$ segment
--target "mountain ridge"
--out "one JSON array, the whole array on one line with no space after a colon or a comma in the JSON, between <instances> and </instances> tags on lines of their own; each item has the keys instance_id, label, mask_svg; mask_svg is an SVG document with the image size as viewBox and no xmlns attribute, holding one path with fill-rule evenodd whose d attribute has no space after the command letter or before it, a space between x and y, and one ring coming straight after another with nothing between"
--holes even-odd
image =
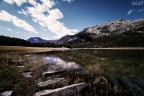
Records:
<instances>
[{"instance_id":1,"label":"mountain ridge","mask_svg":"<svg viewBox=\"0 0 144 96\"><path fill-rule=\"evenodd\" d=\"M64 36L57 40L49 40L41 42L40 43L45 43L47 42L60 45L69 45L73 47L95 47L127 47L140 46L144 46L144 44L142 43L140 43L144 41L144 19L132 20L127 20L119 19L121 20L117 20L100 25L96 25L96 26L86 28L80 32L74 35L68 35ZM38 43L40 42L36 42ZM138 37L140 38L137 38Z\"/></svg>"}]
</instances>

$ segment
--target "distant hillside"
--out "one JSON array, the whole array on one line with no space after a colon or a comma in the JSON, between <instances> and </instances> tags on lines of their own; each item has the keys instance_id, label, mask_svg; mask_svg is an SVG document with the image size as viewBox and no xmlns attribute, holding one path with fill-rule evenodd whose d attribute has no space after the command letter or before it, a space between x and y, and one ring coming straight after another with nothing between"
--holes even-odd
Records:
<instances>
[{"instance_id":1,"label":"distant hillside","mask_svg":"<svg viewBox=\"0 0 144 96\"><path fill-rule=\"evenodd\" d=\"M45 43L49 41L43 39L39 37L31 37L28 39L26 40L32 43Z\"/></svg>"},{"instance_id":2,"label":"distant hillside","mask_svg":"<svg viewBox=\"0 0 144 96\"><path fill-rule=\"evenodd\" d=\"M57 41L55 40L46 40L39 37L31 37L27 39L28 42L35 43L55 43Z\"/></svg>"}]
</instances>

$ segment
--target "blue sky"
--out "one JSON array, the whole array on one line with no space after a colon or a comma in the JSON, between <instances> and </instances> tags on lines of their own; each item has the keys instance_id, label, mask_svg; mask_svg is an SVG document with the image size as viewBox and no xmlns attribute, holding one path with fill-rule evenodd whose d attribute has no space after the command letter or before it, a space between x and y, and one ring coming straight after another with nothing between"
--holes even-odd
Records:
<instances>
[{"instance_id":1,"label":"blue sky","mask_svg":"<svg viewBox=\"0 0 144 96\"><path fill-rule=\"evenodd\" d=\"M57 39L65 35L70 35L75 34L83 30L84 28L102 24L108 22L115 20L121 19L132 20L143 18L144 18L144 0L92 0L0 0L0 35L4 35L7 36L20 38L24 39L28 39L30 37L40 37L46 39Z\"/></svg>"}]
</instances>

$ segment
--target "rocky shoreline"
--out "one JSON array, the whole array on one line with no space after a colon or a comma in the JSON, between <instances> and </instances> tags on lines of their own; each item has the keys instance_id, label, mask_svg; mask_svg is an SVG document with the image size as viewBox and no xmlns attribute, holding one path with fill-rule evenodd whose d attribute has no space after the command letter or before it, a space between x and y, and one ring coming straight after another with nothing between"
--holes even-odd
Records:
<instances>
[{"instance_id":1,"label":"rocky shoreline","mask_svg":"<svg viewBox=\"0 0 144 96\"><path fill-rule=\"evenodd\" d=\"M26 70L21 73L24 77L30 79L34 81L36 85L36 89L33 93L34 96L144 96L144 78L140 77L126 76L115 76L97 73L93 73L80 66L73 62L65 62L60 59L57 58L53 58L53 61L50 61L49 57L45 58L46 64L42 66L38 69L32 71L30 70ZM5 91L0 93L1 96L17 96L13 90L7 90ZM18 63L17 67L18 66L17 68L24 68L24 66L20 66ZM28 85L29 86L34 86L29 83ZM24 94L20 95L23 96L27 96ZM16 63L17 65L17 61L15 61ZM48 59L49 62L47 62ZM52 63L55 62L57 63Z\"/></svg>"},{"instance_id":2,"label":"rocky shoreline","mask_svg":"<svg viewBox=\"0 0 144 96\"><path fill-rule=\"evenodd\" d=\"M119 77L107 76L100 74L93 73L83 74L77 73L73 71L66 71L60 72L61 71L57 72L47 73L40 78L36 80L38 86L37 90L34 95L35 96L144 96L144 80L143 78L127 77ZM13 91L6 91L0 94L3 96L15 96ZM28 77L26 78L30 78L32 77Z\"/></svg>"}]
</instances>

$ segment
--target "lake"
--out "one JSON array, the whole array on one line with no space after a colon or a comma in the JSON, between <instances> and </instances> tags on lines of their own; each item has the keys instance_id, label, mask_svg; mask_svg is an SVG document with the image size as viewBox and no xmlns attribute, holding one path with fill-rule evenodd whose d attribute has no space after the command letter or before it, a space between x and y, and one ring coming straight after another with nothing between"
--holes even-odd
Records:
<instances>
[{"instance_id":1,"label":"lake","mask_svg":"<svg viewBox=\"0 0 144 96\"><path fill-rule=\"evenodd\" d=\"M51 62L51 63L55 61L56 60L60 60L58 61L66 65L66 64L70 64L68 66L69 70L71 68L80 66L87 70L87 71L92 72L98 73L101 74L119 76L129 76L140 77L144 77L144 50L105 50L87 49L77 49L79 50L75 50L56 52L52 52L44 53L45 55L48 59L49 63Z\"/></svg>"}]
</instances>

